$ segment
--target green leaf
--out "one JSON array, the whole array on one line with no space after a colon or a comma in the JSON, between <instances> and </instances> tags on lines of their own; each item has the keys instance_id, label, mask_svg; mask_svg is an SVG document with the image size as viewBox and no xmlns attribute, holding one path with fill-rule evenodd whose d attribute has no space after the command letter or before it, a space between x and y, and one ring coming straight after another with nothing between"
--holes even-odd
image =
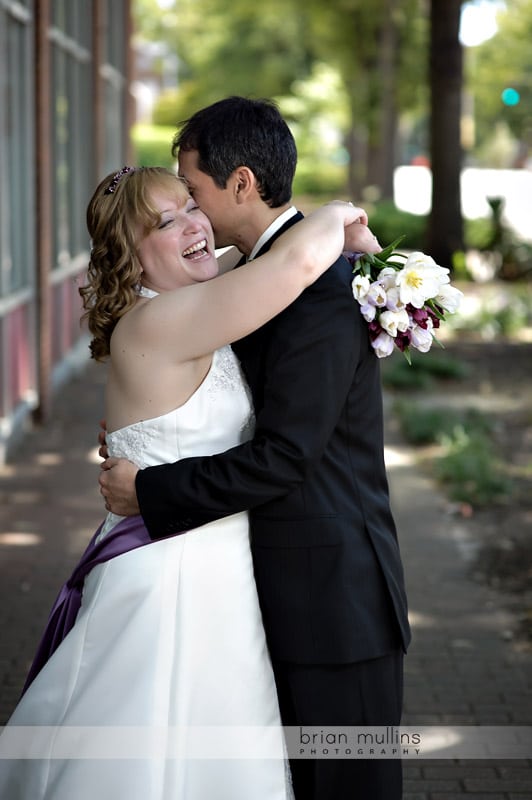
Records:
<instances>
[{"instance_id":1,"label":"green leaf","mask_svg":"<svg viewBox=\"0 0 532 800\"><path fill-rule=\"evenodd\" d=\"M439 308L432 299L428 299L425 303L425 305L429 307L436 317L441 321L445 321L445 317L439 309Z\"/></svg>"},{"instance_id":2,"label":"green leaf","mask_svg":"<svg viewBox=\"0 0 532 800\"><path fill-rule=\"evenodd\" d=\"M438 345L441 349L445 349L445 347L443 343L435 336L433 332L432 331L432 335L433 339Z\"/></svg>"}]
</instances>

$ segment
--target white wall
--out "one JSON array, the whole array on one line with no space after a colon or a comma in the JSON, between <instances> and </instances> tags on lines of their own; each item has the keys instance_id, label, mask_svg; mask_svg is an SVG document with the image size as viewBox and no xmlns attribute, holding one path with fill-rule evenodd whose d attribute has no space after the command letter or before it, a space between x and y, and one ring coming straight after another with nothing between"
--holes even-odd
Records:
<instances>
[{"instance_id":1,"label":"white wall","mask_svg":"<svg viewBox=\"0 0 532 800\"><path fill-rule=\"evenodd\" d=\"M521 238L532 241L532 170L514 170L466 168L461 175L462 207L465 218L490 217L490 210L486 198L496 196L505 198L505 219ZM394 188L395 202L398 208L417 214L428 214L431 205L432 178L430 169L422 166L401 166L396 169L394 177Z\"/></svg>"}]
</instances>

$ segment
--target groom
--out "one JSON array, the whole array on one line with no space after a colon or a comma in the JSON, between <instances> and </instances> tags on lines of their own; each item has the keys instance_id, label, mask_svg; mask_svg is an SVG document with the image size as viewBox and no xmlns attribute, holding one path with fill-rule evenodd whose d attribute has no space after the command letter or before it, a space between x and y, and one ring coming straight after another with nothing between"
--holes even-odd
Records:
<instances>
[{"instance_id":1,"label":"groom","mask_svg":"<svg viewBox=\"0 0 532 800\"><path fill-rule=\"evenodd\" d=\"M402 702L402 658L409 641L406 598L396 532L390 509L383 454L382 402L378 361L370 344L367 327L352 297L350 265L342 257L277 318L233 345L251 389L256 416L255 438L219 455L184 459L176 463L139 470L128 461L107 459L99 482L109 508L119 514L141 513L153 539L194 528L224 516L250 508L251 542L258 593L275 674L283 723L288 726L398 726ZM231 97L203 109L189 119L174 140L173 154L179 156L179 170L196 202L212 221L217 247L235 244L250 259L265 251L280 234L302 217L289 203L297 156L293 137L276 107L270 102ZM292 759L291 766L297 800L396 800L402 796L400 760Z\"/></svg>"}]
</instances>

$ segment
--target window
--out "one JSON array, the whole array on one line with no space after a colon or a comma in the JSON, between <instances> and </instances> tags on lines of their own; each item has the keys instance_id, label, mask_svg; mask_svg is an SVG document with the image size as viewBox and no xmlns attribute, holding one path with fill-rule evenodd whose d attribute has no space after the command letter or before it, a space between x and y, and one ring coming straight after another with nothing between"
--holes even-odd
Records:
<instances>
[{"instance_id":1,"label":"window","mask_svg":"<svg viewBox=\"0 0 532 800\"><path fill-rule=\"evenodd\" d=\"M71 1L62 0L53 4L53 26L50 32L52 48L52 114L53 148L54 267L64 266L78 253L87 247L87 235L85 227L85 208L91 189L90 180L92 157L92 108L90 35L91 31L90 5L79 0Z\"/></svg>"},{"instance_id":2,"label":"window","mask_svg":"<svg viewBox=\"0 0 532 800\"><path fill-rule=\"evenodd\" d=\"M30 286L34 271L34 230L33 161L29 156L33 151L32 77L33 73L32 44L33 27L31 13L20 3L8 3L0 0L0 172L2 178L0 182L0 298Z\"/></svg>"}]
</instances>

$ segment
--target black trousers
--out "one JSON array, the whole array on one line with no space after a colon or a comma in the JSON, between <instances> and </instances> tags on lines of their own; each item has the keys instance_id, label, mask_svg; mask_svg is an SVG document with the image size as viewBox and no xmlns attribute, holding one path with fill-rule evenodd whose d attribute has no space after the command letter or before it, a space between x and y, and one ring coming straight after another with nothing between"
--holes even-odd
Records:
<instances>
[{"instance_id":1,"label":"black trousers","mask_svg":"<svg viewBox=\"0 0 532 800\"><path fill-rule=\"evenodd\" d=\"M401 717L403 688L403 652L399 651L390 655L366 661L336 665L312 665L278 662L273 664L283 724L287 726L399 726ZM402 796L402 767L400 759L309 759L293 758L290 763L296 800L399 800Z\"/></svg>"}]
</instances>

